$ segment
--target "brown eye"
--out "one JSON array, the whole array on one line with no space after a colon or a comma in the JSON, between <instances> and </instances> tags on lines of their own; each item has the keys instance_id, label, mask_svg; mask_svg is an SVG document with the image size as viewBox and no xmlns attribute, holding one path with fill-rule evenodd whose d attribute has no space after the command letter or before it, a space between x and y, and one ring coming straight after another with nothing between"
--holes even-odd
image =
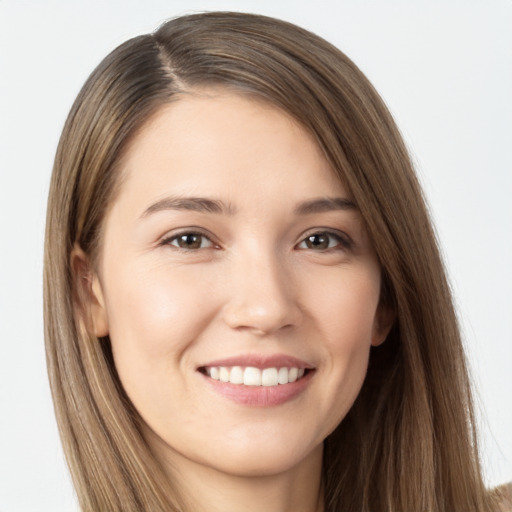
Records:
<instances>
[{"instance_id":1,"label":"brown eye","mask_svg":"<svg viewBox=\"0 0 512 512\"><path fill-rule=\"evenodd\" d=\"M351 249L351 243L348 237L344 237L340 234L329 232L317 232L309 235L298 245L298 249L308 249L316 251L325 251L331 249Z\"/></svg>"},{"instance_id":2,"label":"brown eye","mask_svg":"<svg viewBox=\"0 0 512 512\"><path fill-rule=\"evenodd\" d=\"M190 250L194 250L212 247L213 245L211 241L204 235L200 233L195 233L191 232L189 233L183 233L168 239L164 243L181 249Z\"/></svg>"},{"instance_id":3,"label":"brown eye","mask_svg":"<svg viewBox=\"0 0 512 512\"><path fill-rule=\"evenodd\" d=\"M304 241L307 248L321 250L329 248L330 239L329 235L322 233L318 234L315 234L307 237Z\"/></svg>"}]
</instances>

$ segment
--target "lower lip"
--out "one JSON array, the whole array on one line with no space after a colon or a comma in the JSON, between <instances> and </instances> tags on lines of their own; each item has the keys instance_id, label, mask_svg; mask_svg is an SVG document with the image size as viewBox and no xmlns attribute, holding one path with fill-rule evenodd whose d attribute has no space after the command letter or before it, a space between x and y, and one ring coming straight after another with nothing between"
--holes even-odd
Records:
<instances>
[{"instance_id":1,"label":"lower lip","mask_svg":"<svg viewBox=\"0 0 512 512\"><path fill-rule=\"evenodd\" d=\"M305 375L295 382L276 386L248 386L241 384L237 384L225 383L211 378L203 374L203 376L214 391L236 403L249 406L268 407L281 405L294 399L300 395L306 388L310 382L315 371L310 370Z\"/></svg>"}]
</instances>

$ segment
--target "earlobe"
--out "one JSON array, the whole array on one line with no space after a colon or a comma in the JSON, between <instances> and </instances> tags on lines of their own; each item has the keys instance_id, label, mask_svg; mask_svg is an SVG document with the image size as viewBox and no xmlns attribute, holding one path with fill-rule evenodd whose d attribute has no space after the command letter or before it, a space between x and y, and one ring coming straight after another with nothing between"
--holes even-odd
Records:
<instances>
[{"instance_id":1,"label":"earlobe","mask_svg":"<svg viewBox=\"0 0 512 512\"><path fill-rule=\"evenodd\" d=\"M378 346L382 344L386 339L394 323L396 318L396 314L394 310L390 307L382 304L380 304L377 311L376 315L373 329L371 345L374 346Z\"/></svg>"},{"instance_id":2,"label":"earlobe","mask_svg":"<svg viewBox=\"0 0 512 512\"><path fill-rule=\"evenodd\" d=\"M92 334L99 338L108 335L109 331L108 326L108 319L102 287L98 275L91 266L89 258L76 243L71 253L71 267L74 278L74 292L75 308L77 315L85 325L86 329Z\"/></svg>"}]
</instances>

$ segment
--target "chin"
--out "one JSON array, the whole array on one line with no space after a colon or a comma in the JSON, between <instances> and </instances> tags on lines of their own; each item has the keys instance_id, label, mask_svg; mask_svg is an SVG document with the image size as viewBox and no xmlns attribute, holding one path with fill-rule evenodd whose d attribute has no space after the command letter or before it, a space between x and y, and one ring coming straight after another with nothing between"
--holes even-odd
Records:
<instances>
[{"instance_id":1,"label":"chin","mask_svg":"<svg viewBox=\"0 0 512 512\"><path fill-rule=\"evenodd\" d=\"M295 439L285 436L274 435L273 437L264 439L251 436L243 442L232 442L228 441L220 446L213 452L208 453L208 461L203 460L199 462L225 473L242 477L265 477L285 473L298 467L307 460L317 457L321 462L323 447L323 442L306 446L302 437Z\"/></svg>"}]
</instances>

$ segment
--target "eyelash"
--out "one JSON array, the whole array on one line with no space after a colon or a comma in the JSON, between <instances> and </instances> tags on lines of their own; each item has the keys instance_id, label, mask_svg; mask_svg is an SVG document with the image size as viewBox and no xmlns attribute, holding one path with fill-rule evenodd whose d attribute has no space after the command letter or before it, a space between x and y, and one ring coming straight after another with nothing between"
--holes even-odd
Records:
<instances>
[{"instance_id":1,"label":"eyelash","mask_svg":"<svg viewBox=\"0 0 512 512\"><path fill-rule=\"evenodd\" d=\"M328 252L338 250L341 248L343 250L349 250L352 248L353 244L352 240L345 233L329 230L316 230L307 234L298 245L299 249L302 244L307 244L307 241L313 238L318 237L327 237L330 239L327 247L319 250L318 252ZM315 250L310 247L304 247L300 249L305 249ZM331 245L332 240L336 241L335 245Z\"/></svg>"},{"instance_id":2,"label":"eyelash","mask_svg":"<svg viewBox=\"0 0 512 512\"><path fill-rule=\"evenodd\" d=\"M335 251L340 249L345 250L349 250L353 247L353 242L346 234L339 232L335 232L331 230L316 230L309 233L298 243L296 247L301 250L311 250L317 252L328 252ZM170 246L177 250L187 252L191 252L203 249L215 248L216 244L212 240L210 236L200 231L191 230L181 232L165 238L161 241L160 245L165 246ZM328 246L317 251L311 247L299 247L316 237L328 237ZM183 237L200 237L200 247L188 248L178 246L178 240ZM206 247L202 246L205 240L210 244ZM333 240L337 241L334 245L330 245Z\"/></svg>"},{"instance_id":3,"label":"eyelash","mask_svg":"<svg viewBox=\"0 0 512 512\"><path fill-rule=\"evenodd\" d=\"M191 230L189 231L184 231L165 238L162 240L160 245L165 246L171 246L176 250L188 252L215 247L215 243L212 241L210 236L200 231ZM192 248L181 247L173 242L178 242L179 239L185 237L193 237L193 236L201 238L201 242L200 247ZM202 247L203 242L204 240L208 241L209 245L208 247Z\"/></svg>"}]
</instances>

